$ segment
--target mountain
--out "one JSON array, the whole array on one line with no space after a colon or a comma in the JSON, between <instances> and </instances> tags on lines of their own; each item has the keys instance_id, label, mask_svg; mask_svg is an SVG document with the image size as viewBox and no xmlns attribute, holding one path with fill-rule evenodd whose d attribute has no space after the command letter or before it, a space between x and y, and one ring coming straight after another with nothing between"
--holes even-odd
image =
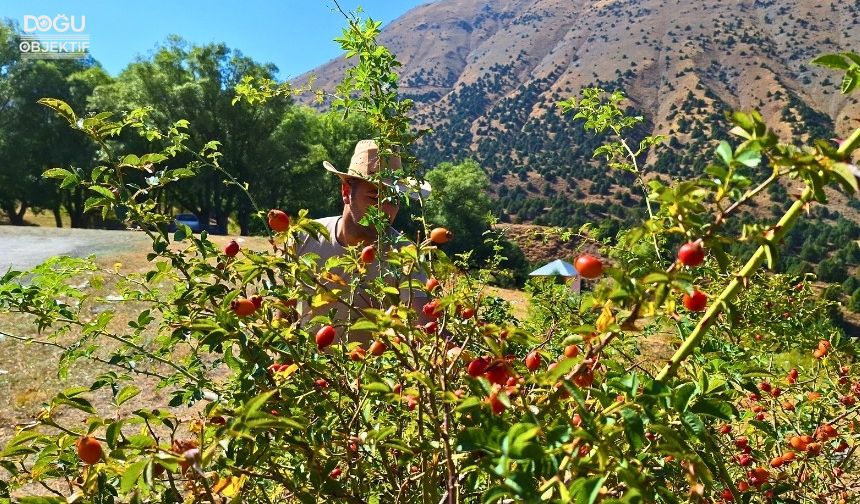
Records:
<instances>
[{"instance_id":1,"label":"mountain","mask_svg":"<svg viewBox=\"0 0 860 504\"><path fill-rule=\"evenodd\" d=\"M606 167L592 160L592 150L601 140L583 132L581 124L561 114L555 103L593 85L622 90L629 96L629 106L646 120L633 135L666 134L667 143L648 158L653 170L674 178L699 174L711 158L717 140L729 138L725 111L757 109L784 139L831 138L857 126L860 121L860 95L845 97L839 93L839 75L809 62L823 52L860 51L860 1L768 0L441 0L414 8L385 27L378 41L390 48L402 63L401 93L416 100L415 123L435 129L418 147L417 153L427 166L471 157L477 159L492 178L504 220L574 226L593 219L626 219L638 215L640 193L625 174L607 173ZM338 58L314 70L318 86L329 90L342 78L347 62ZM836 195L836 208L858 222L858 204ZM787 198L792 189L774 187L764 205Z\"/></svg>"}]
</instances>

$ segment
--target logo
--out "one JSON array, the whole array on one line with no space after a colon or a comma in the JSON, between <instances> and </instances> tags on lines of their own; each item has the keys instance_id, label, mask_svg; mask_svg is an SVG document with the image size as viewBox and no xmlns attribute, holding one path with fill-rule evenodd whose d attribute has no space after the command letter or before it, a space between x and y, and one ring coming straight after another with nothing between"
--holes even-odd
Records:
<instances>
[{"instance_id":1,"label":"logo","mask_svg":"<svg viewBox=\"0 0 860 504\"><path fill-rule=\"evenodd\" d=\"M86 16L59 14L53 16L28 14L23 17L23 32L19 45L19 49L23 59L76 59L86 57L89 53L90 45L89 34L85 33L86 25Z\"/></svg>"}]
</instances>

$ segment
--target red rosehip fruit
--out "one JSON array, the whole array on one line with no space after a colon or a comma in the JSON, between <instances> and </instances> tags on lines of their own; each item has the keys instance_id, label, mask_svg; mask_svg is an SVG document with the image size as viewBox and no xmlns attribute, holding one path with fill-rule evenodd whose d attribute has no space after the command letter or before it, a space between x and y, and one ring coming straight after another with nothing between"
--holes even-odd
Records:
<instances>
[{"instance_id":1,"label":"red rosehip fruit","mask_svg":"<svg viewBox=\"0 0 860 504\"><path fill-rule=\"evenodd\" d=\"M683 245L682 245L678 252L677 256L679 261L686 266L691 267L697 266L703 263L705 256L705 252L700 242L689 242Z\"/></svg>"},{"instance_id":2,"label":"red rosehip fruit","mask_svg":"<svg viewBox=\"0 0 860 504\"><path fill-rule=\"evenodd\" d=\"M692 294L684 294L683 299L683 303L686 309L693 312L698 312L702 311L706 308L708 300L705 294L698 290L694 290Z\"/></svg>"},{"instance_id":3,"label":"red rosehip fruit","mask_svg":"<svg viewBox=\"0 0 860 504\"><path fill-rule=\"evenodd\" d=\"M603 265L600 259L589 254L584 254L577 257L574 265L576 270L583 278L590 279L594 279L600 276L603 271Z\"/></svg>"},{"instance_id":4,"label":"red rosehip fruit","mask_svg":"<svg viewBox=\"0 0 860 504\"><path fill-rule=\"evenodd\" d=\"M289 216L284 211L273 209L268 212L267 216L269 227L276 232L281 232L285 231L289 228L290 222Z\"/></svg>"},{"instance_id":5,"label":"red rosehip fruit","mask_svg":"<svg viewBox=\"0 0 860 504\"><path fill-rule=\"evenodd\" d=\"M540 367L541 363L541 357L540 353L536 350L534 350L527 355L525 359L525 363L526 367L529 371L533 372L537 371Z\"/></svg>"},{"instance_id":6,"label":"red rosehip fruit","mask_svg":"<svg viewBox=\"0 0 860 504\"><path fill-rule=\"evenodd\" d=\"M235 257L238 253L240 251L240 247L236 240L232 240L224 247L224 254L229 257Z\"/></svg>"},{"instance_id":7,"label":"red rosehip fruit","mask_svg":"<svg viewBox=\"0 0 860 504\"><path fill-rule=\"evenodd\" d=\"M331 345L335 339L336 333L335 329L331 325L326 325L319 329L315 336L315 341L319 349L325 348Z\"/></svg>"}]
</instances>

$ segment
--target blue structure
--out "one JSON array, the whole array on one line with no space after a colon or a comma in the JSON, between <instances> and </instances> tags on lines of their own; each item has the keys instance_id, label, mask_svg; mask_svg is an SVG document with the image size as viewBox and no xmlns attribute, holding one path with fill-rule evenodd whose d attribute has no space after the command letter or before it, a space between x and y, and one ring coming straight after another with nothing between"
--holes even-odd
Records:
<instances>
[{"instance_id":1,"label":"blue structure","mask_svg":"<svg viewBox=\"0 0 860 504\"><path fill-rule=\"evenodd\" d=\"M578 273L572 264L560 259L557 259L535 270L528 275L533 276L560 276L571 277L578 276Z\"/></svg>"},{"instance_id":2,"label":"blue structure","mask_svg":"<svg viewBox=\"0 0 860 504\"><path fill-rule=\"evenodd\" d=\"M581 278L575 268L572 264L561 259L557 259L529 273L530 276L561 276L568 280L573 279L571 287L574 292L579 293L581 289Z\"/></svg>"}]
</instances>

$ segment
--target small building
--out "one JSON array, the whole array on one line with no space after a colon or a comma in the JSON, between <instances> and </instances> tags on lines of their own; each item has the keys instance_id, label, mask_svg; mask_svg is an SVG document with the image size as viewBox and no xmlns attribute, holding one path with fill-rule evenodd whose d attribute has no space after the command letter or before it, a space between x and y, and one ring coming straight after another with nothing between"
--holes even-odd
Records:
<instances>
[{"instance_id":1,"label":"small building","mask_svg":"<svg viewBox=\"0 0 860 504\"><path fill-rule=\"evenodd\" d=\"M577 294L581 292L581 278L575 268L572 264L561 259L557 259L529 273L530 276L559 276L564 278L565 282L569 282L571 286L571 290Z\"/></svg>"}]
</instances>

